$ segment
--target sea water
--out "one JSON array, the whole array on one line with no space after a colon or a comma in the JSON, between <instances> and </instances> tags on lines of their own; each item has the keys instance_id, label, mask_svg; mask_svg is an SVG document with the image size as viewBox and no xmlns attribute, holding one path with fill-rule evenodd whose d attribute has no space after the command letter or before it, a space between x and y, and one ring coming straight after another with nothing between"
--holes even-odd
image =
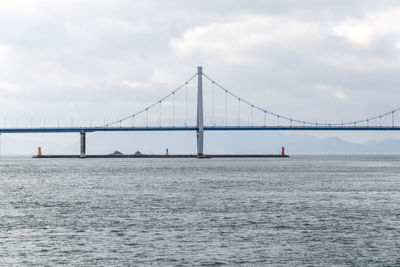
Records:
<instances>
[{"instance_id":1,"label":"sea water","mask_svg":"<svg viewBox=\"0 0 400 267\"><path fill-rule=\"evenodd\" d=\"M325 266L335 265L378 266L400 265L400 156L385 155L295 156L290 158L246 159L61 159L0 158L0 266L70 265L77 266L164 266L196 265L297 266L302 265Z\"/></svg>"}]
</instances>

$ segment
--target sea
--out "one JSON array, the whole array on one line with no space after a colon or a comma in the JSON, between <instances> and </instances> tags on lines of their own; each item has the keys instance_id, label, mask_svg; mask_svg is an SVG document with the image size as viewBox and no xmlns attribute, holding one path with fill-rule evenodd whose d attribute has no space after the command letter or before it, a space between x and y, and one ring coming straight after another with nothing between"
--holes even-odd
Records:
<instances>
[{"instance_id":1,"label":"sea","mask_svg":"<svg viewBox=\"0 0 400 267\"><path fill-rule=\"evenodd\" d=\"M295 155L288 158L231 159L34 159L27 157L1 157L0 162L0 266L214 266L218 265L235 266L400 266L400 155Z\"/></svg>"}]
</instances>

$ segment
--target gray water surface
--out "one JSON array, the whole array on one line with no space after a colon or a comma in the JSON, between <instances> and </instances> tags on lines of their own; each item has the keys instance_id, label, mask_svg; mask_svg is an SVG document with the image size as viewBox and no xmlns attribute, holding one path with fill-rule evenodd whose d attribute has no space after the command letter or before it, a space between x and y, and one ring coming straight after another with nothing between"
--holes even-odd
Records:
<instances>
[{"instance_id":1,"label":"gray water surface","mask_svg":"<svg viewBox=\"0 0 400 267\"><path fill-rule=\"evenodd\" d=\"M166 265L262 265L285 266L312 265L323 266L334 265L379 266L400 265L400 156L297 156L286 159L52 159L0 158L0 266L44 265L103 266Z\"/></svg>"}]
</instances>

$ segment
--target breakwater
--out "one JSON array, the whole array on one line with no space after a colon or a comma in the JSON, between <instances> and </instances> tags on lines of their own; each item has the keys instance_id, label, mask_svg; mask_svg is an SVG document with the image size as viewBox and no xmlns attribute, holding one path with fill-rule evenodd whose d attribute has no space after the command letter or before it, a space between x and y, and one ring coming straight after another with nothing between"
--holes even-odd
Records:
<instances>
[{"instance_id":1,"label":"breakwater","mask_svg":"<svg viewBox=\"0 0 400 267\"><path fill-rule=\"evenodd\" d=\"M125 154L119 155L109 154L107 155L86 155L85 158L198 158L197 154L178 154L174 155L152 154L142 154L138 155L134 154ZM274 154L207 154L209 155L204 155L199 158L285 158L289 157L288 155ZM40 156L36 155L32 158L81 158L81 155L42 155Z\"/></svg>"}]
</instances>

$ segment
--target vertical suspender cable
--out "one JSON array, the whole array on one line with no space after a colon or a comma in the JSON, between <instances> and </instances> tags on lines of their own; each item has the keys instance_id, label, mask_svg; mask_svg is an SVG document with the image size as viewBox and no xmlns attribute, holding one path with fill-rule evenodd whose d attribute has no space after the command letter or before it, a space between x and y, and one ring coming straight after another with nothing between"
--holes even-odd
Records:
<instances>
[{"instance_id":1,"label":"vertical suspender cable","mask_svg":"<svg viewBox=\"0 0 400 267\"><path fill-rule=\"evenodd\" d=\"M174 107L175 103L175 92L173 92L172 95L173 100L171 101L173 101L172 110L172 124L173 128L175 126L174 121L175 123L175 105Z\"/></svg>"},{"instance_id":2,"label":"vertical suspender cable","mask_svg":"<svg viewBox=\"0 0 400 267\"><path fill-rule=\"evenodd\" d=\"M214 104L215 106L214 101L214 83L216 82L212 81L212 113L211 126L214 126L214 120L215 108Z\"/></svg>"},{"instance_id":3,"label":"vertical suspender cable","mask_svg":"<svg viewBox=\"0 0 400 267\"><path fill-rule=\"evenodd\" d=\"M254 124L254 119L253 115L254 111L254 107L255 106L251 105L251 126L255 125Z\"/></svg>"},{"instance_id":4,"label":"vertical suspender cable","mask_svg":"<svg viewBox=\"0 0 400 267\"><path fill-rule=\"evenodd\" d=\"M394 111L392 111L392 127L394 127Z\"/></svg>"},{"instance_id":5,"label":"vertical suspender cable","mask_svg":"<svg viewBox=\"0 0 400 267\"><path fill-rule=\"evenodd\" d=\"M268 112L264 111L264 127L266 127L266 113Z\"/></svg>"},{"instance_id":6,"label":"vertical suspender cable","mask_svg":"<svg viewBox=\"0 0 400 267\"><path fill-rule=\"evenodd\" d=\"M227 90L225 90L225 126L229 125L228 124L227 111L227 104L228 106L227 99Z\"/></svg>"},{"instance_id":7,"label":"vertical suspender cable","mask_svg":"<svg viewBox=\"0 0 400 267\"><path fill-rule=\"evenodd\" d=\"M238 126L240 126L240 122L241 112L241 100L242 99L238 98L238 118L237 122Z\"/></svg>"},{"instance_id":8,"label":"vertical suspender cable","mask_svg":"<svg viewBox=\"0 0 400 267\"><path fill-rule=\"evenodd\" d=\"M162 101L159 101L159 127L161 127L162 121Z\"/></svg>"},{"instance_id":9,"label":"vertical suspender cable","mask_svg":"<svg viewBox=\"0 0 400 267\"><path fill-rule=\"evenodd\" d=\"M188 124L188 84L186 81L186 89L185 87L186 93L186 114L185 112L186 117L184 125L187 126Z\"/></svg>"},{"instance_id":10,"label":"vertical suspender cable","mask_svg":"<svg viewBox=\"0 0 400 267\"><path fill-rule=\"evenodd\" d=\"M148 127L148 108L146 108L146 127Z\"/></svg>"}]
</instances>

